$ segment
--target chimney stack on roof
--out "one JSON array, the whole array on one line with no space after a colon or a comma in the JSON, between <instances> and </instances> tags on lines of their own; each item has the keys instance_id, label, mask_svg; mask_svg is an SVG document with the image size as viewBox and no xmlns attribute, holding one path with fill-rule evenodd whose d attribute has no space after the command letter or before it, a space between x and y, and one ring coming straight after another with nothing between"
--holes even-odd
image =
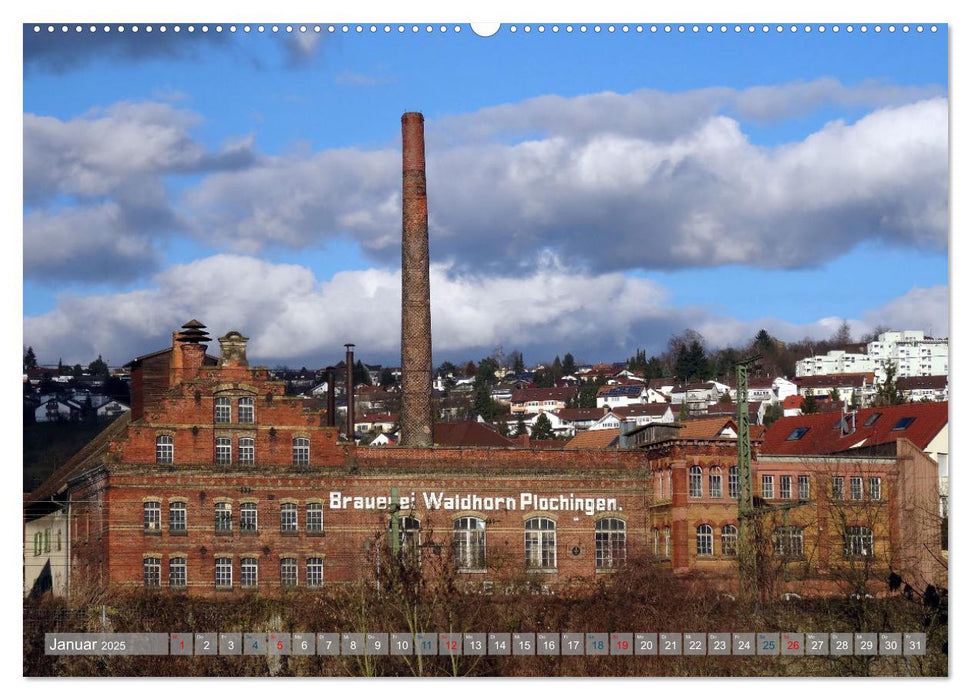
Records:
<instances>
[{"instance_id":1,"label":"chimney stack on roof","mask_svg":"<svg viewBox=\"0 0 971 700\"><path fill-rule=\"evenodd\" d=\"M197 377L205 359L207 344L211 340L205 330L206 326L197 320L193 319L183 325L181 330L176 337L176 341L180 345L181 357L181 380L191 380Z\"/></svg>"},{"instance_id":2,"label":"chimney stack on roof","mask_svg":"<svg viewBox=\"0 0 971 700\"><path fill-rule=\"evenodd\" d=\"M403 169L402 230L402 295L401 334L402 402L400 416L401 446L429 446L433 445L431 400L432 386L431 331L428 229L423 114L410 111L402 116Z\"/></svg>"}]
</instances>

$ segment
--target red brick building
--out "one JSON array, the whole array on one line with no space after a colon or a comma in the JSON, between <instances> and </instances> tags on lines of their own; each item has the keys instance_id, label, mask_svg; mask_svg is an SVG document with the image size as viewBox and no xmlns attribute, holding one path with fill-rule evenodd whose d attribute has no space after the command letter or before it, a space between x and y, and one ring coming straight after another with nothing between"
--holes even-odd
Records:
<instances>
[{"instance_id":1,"label":"red brick building","mask_svg":"<svg viewBox=\"0 0 971 700\"><path fill-rule=\"evenodd\" d=\"M283 383L270 380L266 368L248 366L245 337L233 330L221 338L219 358L206 354L204 325L192 321L174 336L172 346L131 362L133 410L28 497L27 521L66 512L70 589L75 592L89 585L187 590L200 595L327 586L374 576L379 548L388 548L391 519L397 517L400 548L423 561L433 557L454 567L480 588L529 577L557 588L592 579L645 556L680 574L710 579L713 586L732 590L736 584L737 521L736 440L670 425L634 449L531 449L518 446L363 448L341 440L340 432L310 400L285 396ZM935 510L936 466L904 437L875 455L828 456L762 455L753 463L753 480L760 503L793 505L764 517L765 544L783 565L778 588L803 593L822 588L806 579L829 581L835 591L860 561L866 561L866 576L878 580L890 567L918 585L936 575L923 552L936 540L919 513ZM834 497L835 478L842 477L842 496Z\"/></svg>"}]
</instances>

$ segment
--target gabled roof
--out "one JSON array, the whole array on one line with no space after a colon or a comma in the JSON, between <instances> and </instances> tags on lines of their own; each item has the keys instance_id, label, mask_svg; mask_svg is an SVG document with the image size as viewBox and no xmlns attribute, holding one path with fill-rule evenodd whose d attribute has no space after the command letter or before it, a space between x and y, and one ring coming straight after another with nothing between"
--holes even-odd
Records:
<instances>
[{"instance_id":1,"label":"gabled roof","mask_svg":"<svg viewBox=\"0 0 971 700\"><path fill-rule=\"evenodd\" d=\"M710 414L719 414L734 415L737 411L737 402L720 402L709 405L707 411ZM748 402L748 411L750 415L757 414L763 401L755 400Z\"/></svg>"},{"instance_id":2,"label":"gabled roof","mask_svg":"<svg viewBox=\"0 0 971 700\"><path fill-rule=\"evenodd\" d=\"M801 409L802 402L804 397L797 394L786 397L782 402L782 406L784 410Z\"/></svg>"},{"instance_id":3,"label":"gabled roof","mask_svg":"<svg viewBox=\"0 0 971 700\"><path fill-rule=\"evenodd\" d=\"M603 386L597 392L596 397L615 396L622 396L637 397L645 390L645 386L641 383L627 384Z\"/></svg>"},{"instance_id":4,"label":"gabled roof","mask_svg":"<svg viewBox=\"0 0 971 700\"><path fill-rule=\"evenodd\" d=\"M721 434L727 427L734 431L738 431L735 422L732 418L720 417L713 417L687 421L683 423L678 436L679 439L713 439L724 438Z\"/></svg>"},{"instance_id":5,"label":"gabled roof","mask_svg":"<svg viewBox=\"0 0 971 700\"><path fill-rule=\"evenodd\" d=\"M780 418L767 428L761 449L761 454L784 455L813 455L832 454L853 448L866 447L892 442L899 438L906 438L923 450L948 423L948 402L930 402L864 409L856 411L855 431L851 414L826 413Z\"/></svg>"},{"instance_id":6,"label":"gabled roof","mask_svg":"<svg viewBox=\"0 0 971 700\"><path fill-rule=\"evenodd\" d=\"M670 410L673 410L671 404L665 403L649 403L645 404L635 404L622 407L617 407L611 410L616 415L622 418L631 418L639 416L662 416Z\"/></svg>"},{"instance_id":7,"label":"gabled roof","mask_svg":"<svg viewBox=\"0 0 971 700\"><path fill-rule=\"evenodd\" d=\"M940 391L948 388L948 375L935 375L931 376L909 377L897 379L897 387L902 391L927 390L936 390Z\"/></svg>"},{"instance_id":8,"label":"gabled roof","mask_svg":"<svg viewBox=\"0 0 971 700\"><path fill-rule=\"evenodd\" d=\"M565 445L566 448L594 449L604 449L616 447L619 442L619 429L608 429L606 430L591 430L579 432L570 440Z\"/></svg>"},{"instance_id":9,"label":"gabled roof","mask_svg":"<svg viewBox=\"0 0 971 700\"><path fill-rule=\"evenodd\" d=\"M539 401L552 400L565 402L573 398L577 393L576 389L571 387L562 387L558 388L530 388L518 390L512 394L512 403L524 403L530 401Z\"/></svg>"},{"instance_id":10,"label":"gabled roof","mask_svg":"<svg viewBox=\"0 0 971 700\"><path fill-rule=\"evenodd\" d=\"M861 387L864 383L873 384L875 375L871 372L864 373L852 373L806 376L797 378L793 380L801 389L808 388L835 387Z\"/></svg>"},{"instance_id":11,"label":"gabled roof","mask_svg":"<svg viewBox=\"0 0 971 700\"><path fill-rule=\"evenodd\" d=\"M477 421L458 421L456 422L436 422L433 427L433 443L440 446L461 447L478 446L485 447L514 447L514 442L500 435L496 431Z\"/></svg>"},{"instance_id":12,"label":"gabled roof","mask_svg":"<svg viewBox=\"0 0 971 700\"><path fill-rule=\"evenodd\" d=\"M589 420L596 421L603 417L604 412L602 408L564 408L554 412L560 419L566 421L580 421Z\"/></svg>"}]
</instances>

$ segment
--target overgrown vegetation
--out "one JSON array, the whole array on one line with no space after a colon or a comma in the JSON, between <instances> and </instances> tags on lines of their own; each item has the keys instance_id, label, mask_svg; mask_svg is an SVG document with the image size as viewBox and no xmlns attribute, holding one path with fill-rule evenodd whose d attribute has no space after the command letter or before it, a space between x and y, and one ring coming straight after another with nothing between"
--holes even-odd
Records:
<instances>
[{"instance_id":1,"label":"overgrown vegetation","mask_svg":"<svg viewBox=\"0 0 971 700\"><path fill-rule=\"evenodd\" d=\"M705 581L674 577L646 557L632 557L627 568L590 584L576 582L553 594L544 591L542 582L525 574L502 582L490 593L469 589L469 580L454 572L448 553L423 550L421 576L412 557L380 556L378 578L316 591L303 590L266 597L254 595L209 599L141 592L107 597L94 594L71 604L50 598L24 605L24 674L31 676L267 676L947 676L947 602L936 594L929 600L892 592L884 598L778 600L757 604L743 603L714 592ZM53 631L172 632L670 632L865 632L906 631L927 633L927 655L904 658L899 656L728 656L432 656L422 657L328 656L150 657L44 656L44 633Z\"/></svg>"}]
</instances>

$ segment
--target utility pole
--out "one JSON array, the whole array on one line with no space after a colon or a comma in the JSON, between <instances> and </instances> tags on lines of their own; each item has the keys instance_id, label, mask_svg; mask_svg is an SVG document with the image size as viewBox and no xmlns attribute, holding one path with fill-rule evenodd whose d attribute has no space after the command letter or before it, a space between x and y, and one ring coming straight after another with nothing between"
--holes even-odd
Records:
<instances>
[{"instance_id":1,"label":"utility pole","mask_svg":"<svg viewBox=\"0 0 971 700\"><path fill-rule=\"evenodd\" d=\"M788 510L808 504L804 499L767 506L761 497L757 507L754 499L748 405L748 368L760 359L761 355L755 355L739 362L736 366L737 394L737 461L739 477L738 512L739 534L738 552L739 564L739 594L744 597L751 595L760 600L763 592L759 588L760 581L758 564L759 544L756 540L756 530L761 516L774 512L783 512L784 522L788 525Z\"/></svg>"}]
</instances>

